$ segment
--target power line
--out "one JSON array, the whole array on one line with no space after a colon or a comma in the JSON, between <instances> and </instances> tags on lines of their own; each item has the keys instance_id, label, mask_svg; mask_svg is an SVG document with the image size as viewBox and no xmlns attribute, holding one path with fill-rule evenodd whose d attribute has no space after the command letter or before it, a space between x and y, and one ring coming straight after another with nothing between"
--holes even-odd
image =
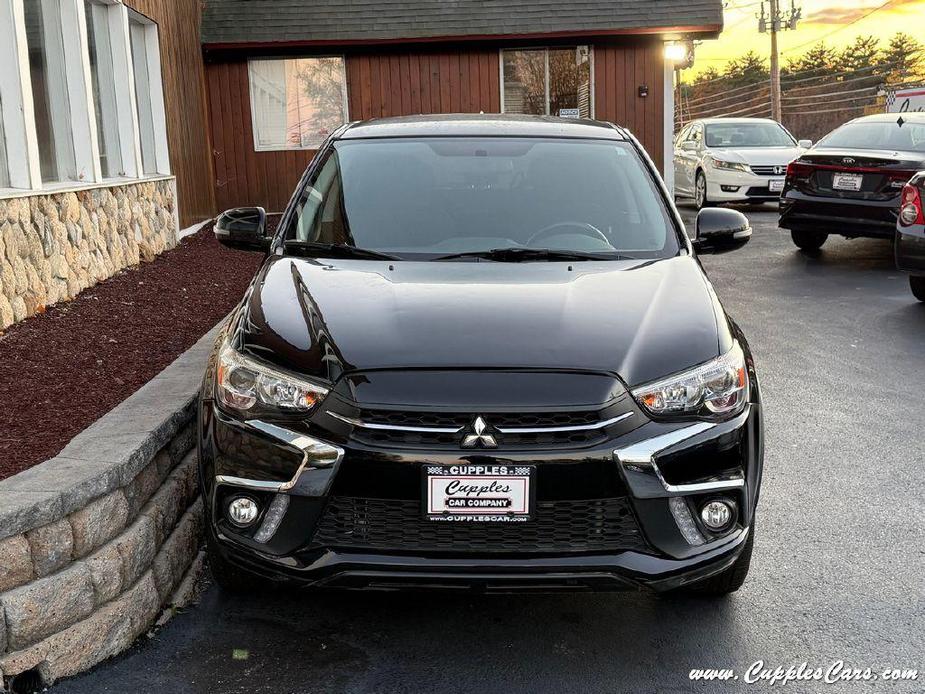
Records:
<instances>
[{"instance_id":1,"label":"power line","mask_svg":"<svg viewBox=\"0 0 925 694\"><path fill-rule=\"evenodd\" d=\"M828 37L845 29L865 19L880 10L881 10L898 0L886 0L885 2L845 25L838 27L818 38L792 47L781 52L784 54L789 53L806 46L819 43L823 41Z\"/></svg>"},{"instance_id":2,"label":"power line","mask_svg":"<svg viewBox=\"0 0 925 694\"><path fill-rule=\"evenodd\" d=\"M825 69L823 66L788 72L782 75L783 84L791 85L807 81L850 75L854 76L858 73L870 70L883 69L901 64L905 60L899 59L895 61L870 65L858 68L797 79L792 78ZM726 80L736 79L736 76L722 75L710 79L694 82L682 83L683 86L696 87ZM908 57L913 57L925 55L925 46L910 53ZM757 82L747 85L734 88L738 90L754 86L760 83ZM731 89L726 93L732 93Z\"/></svg>"}]
</instances>

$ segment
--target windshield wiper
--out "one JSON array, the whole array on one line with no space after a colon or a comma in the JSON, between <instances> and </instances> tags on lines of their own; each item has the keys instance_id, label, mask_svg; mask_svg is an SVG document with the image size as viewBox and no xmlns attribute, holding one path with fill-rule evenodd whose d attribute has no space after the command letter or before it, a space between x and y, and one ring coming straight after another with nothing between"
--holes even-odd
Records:
<instances>
[{"instance_id":1,"label":"windshield wiper","mask_svg":"<svg viewBox=\"0 0 925 694\"><path fill-rule=\"evenodd\" d=\"M401 257L344 244L309 242L294 240L286 240L284 249L309 257L323 257L379 260L401 260Z\"/></svg>"},{"instance_id":2,"label":"windshield wiper","mask_svg":"<svg viewBox=\"0 0 925 694\"><path fill-rule=\"evenodd\" d=\"M501 262L515 262L539 260L546 260L553 261L560 260L565 261L572 260L576 261L589 260L622 260L631 258L611 252L592 252L538 248L511 247L509 248L500 248L484 251L477 251L457 253L438 257L432 260L442 261L471 258L491 260Z\"/></svg>"}]
</instances>

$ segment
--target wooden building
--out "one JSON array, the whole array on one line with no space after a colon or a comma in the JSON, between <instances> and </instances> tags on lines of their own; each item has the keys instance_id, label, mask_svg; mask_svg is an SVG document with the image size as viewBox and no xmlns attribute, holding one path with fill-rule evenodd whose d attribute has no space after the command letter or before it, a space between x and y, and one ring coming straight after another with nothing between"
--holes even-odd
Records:
<instances>
[{"instance_id":1,"label":"wooden building","mask_svg":"<svg viewBox=\"0 0 925 694\"><path fill-rule=\"evenodd\" d=\"M345 121L398 115L463 112L546 114L613 121L631 129L660 167L669 169L673 128L673 63L666 59L666 44L717 36L723 26L721 0L461 0L312 0L206 0L202 34L217 209L250 204L281 212L298 179L326 134Z\"/></svg>"}]
</instances>

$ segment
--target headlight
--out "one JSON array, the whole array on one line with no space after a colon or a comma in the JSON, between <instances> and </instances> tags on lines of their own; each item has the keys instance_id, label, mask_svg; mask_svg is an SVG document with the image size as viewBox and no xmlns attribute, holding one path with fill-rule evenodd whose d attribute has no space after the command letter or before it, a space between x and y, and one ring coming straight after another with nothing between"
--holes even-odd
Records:
<instances>
[{"instance_id":1,"label":"headlight","mask_svg":"<svg viewBox=\"0 0 925 694\"><path fill-rule=\"evenodd\" d=\"M739 171L749 173L751 172L749 165L743 163L721 160L714 157L709 157L708 160L713 167L718 169Z\"/></svg>"},{"instance_id":2,"label":"headlight","mask_svg":"<svg viewBox=\"0 0 925 694\"><path fill-rule=\"evenodd\" d=\"M249 414L255 414L269 410L273 413L307 413L329 393L327 389L244 356L226 344L219 353L216 385L217 397L221 404L238 411Z\"/></svg>"},{"instance_id":3,"label":"headlight","mask_svg":"<svg viewBox=\"0 0 925 694\"><path fill-rule=\"evenodd\" d=\"M633 390L632 395L646 411L655 416L694 415L713 418L719 415L732 415L742 410L748 399L749 387L744 355L740 345L736 342L732 349L724 355L692 369Z\"/></svg>"}]
</instances>

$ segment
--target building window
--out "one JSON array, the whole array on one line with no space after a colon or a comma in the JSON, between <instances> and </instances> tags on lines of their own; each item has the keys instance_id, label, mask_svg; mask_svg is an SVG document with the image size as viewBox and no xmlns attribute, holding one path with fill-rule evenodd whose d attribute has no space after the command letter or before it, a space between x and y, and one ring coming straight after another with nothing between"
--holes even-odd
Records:
<instances>
[{"instance_id":1,"label":"building window","mask_svg":"<svg viewBox=\"0 0 925 694\"><path fill-rule=\"evenodd\" d=\"M24 3L25 22L36 131L38 143L41 176L43 183L78 179L71 125L63 31L59 0L31 0Z\"/></svg>"},{"instance_id":2,"label":"building window","mask_svg":"<svg viewBox=\"0 0 925 694\"><path fill-rule=\"evenodd\" d=\"M545 115L580 118L593 118L591 52L588 46L557 48L502 50L502 110L506 113Z\"/></svg>"},{"instance_id":3,"label":"building window","mask_svg":"<svg viewBox=\"0 0 925 694\"><path fill-rule=\"evenodd\" d=\"M147 23L133 12L129 19L130 37L134 76L136 102L143 174L149 175L157 173L154 114L152 100L152 82L147 58L149 53Z\"/></svg>"},{"instance_id":4,"label":"building window","mask_svg":"<svg viewBox=\"0 0 925 694\"><path fill-rule=\"evenodd\" d=\"M316 149L336 129L347 121L347 95L344 59L339 57L249 60L249 78L255 150L298 149Z\"/></svg>"},{"instance_id":5,"label":"building window","mask_svg":"<svg viewBox=\"0 0 925 694\"><path fill-rule=\"evenodd\" d=\"M101 172L104 179L125 175L121 153L114 62L113 40L111 34L111 11L118 11L118 7L91 0L84 0L93 100L95 110L99 149L99 157Z\"/></svg>"},{"instance_id":6,"label":"building window","mask_svg":"<svg viewBox=\"0 0 925 694\"><path fill-rule=\"evenodd\" d=\"M157 24L130 9L120 0L0 0L0 188L40 190L70 182L96 182L113 178L135 178L170 174L170 167Z\"/></svg>"}]
</instances>

